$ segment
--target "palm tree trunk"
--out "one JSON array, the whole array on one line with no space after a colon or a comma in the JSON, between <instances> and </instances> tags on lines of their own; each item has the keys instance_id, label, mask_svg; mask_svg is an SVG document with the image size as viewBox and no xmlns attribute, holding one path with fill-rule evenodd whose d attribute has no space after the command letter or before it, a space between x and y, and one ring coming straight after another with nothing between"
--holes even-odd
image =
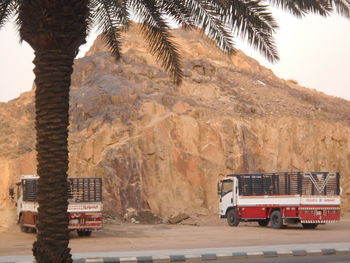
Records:
<instances>
[{"instance_id":1,"label":"palm tree trunk","mask_svg":"<svg viewBox=\"0 0 350 263\"><path fill-rule=\"evenodd\" d=\"M72 263L69 245L68 215L67 210L68 204L67 197L68 185L67 181L68 159L68 136L69 114L69 90L74 56L62 53L60 50L35 51L34 68L36 89L35 93L36 113L36 118L35 122L37 134L37 142L36 146L38 163L37 170L39 176L38 187L39 189L37 198L39 205L38 215L36 224L37 230L37 240L33 245L33 251L35 258L38 263Z\"/></svg>"}]
</instances>

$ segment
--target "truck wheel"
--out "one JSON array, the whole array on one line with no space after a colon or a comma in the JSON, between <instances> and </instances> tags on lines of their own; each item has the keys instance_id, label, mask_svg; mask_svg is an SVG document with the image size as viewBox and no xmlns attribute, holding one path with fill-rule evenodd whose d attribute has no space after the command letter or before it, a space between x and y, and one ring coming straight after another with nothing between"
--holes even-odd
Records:
<instances>
[{"instance_id":1,"label":"truck wheel","mask_svg":"<svg viewBox=\"0 0 350 263\"><path fill-rule=\"evenodd\" d=\"M282 216L280 211L276 210L277 211L273 211L270 216L271 224L272 228L279 229L283 228L284 227L283 222Z\"/></svg>"},{"instance_id":2,"label":"truck wheel","mask_svg":"<svg viewBox=\"0 0 350 263\"><path fill-rule=\"evenodd\" d=\"M91 236L91 232L93 231L89 230L77 230L77 233L79 237L87 237Z\"/></svg>"},{"instance_id":3,"label":"truck wheel","mask_svg":"<svg viewBox=\"0 0 350 263\"><path fill-rule=\"evenodd\" d=\"M258 222L259 226L266 227L268 225L269 221L270 220L267 219L263 220L259 220Z\"/></svg>"},{"instance_id":4,"label":"truck wheel","mask_svg":"<svg viewBox=\"0 0 350 263\"><path fill-rule=\"evenodd\" d=\"M306 229L315 229L318 225L319 224L313 223L302 223L303 228Z\"/></svg>"},{"instance_id":5,"label":"truck wheel","mask_svg":"<svg viewBox=\"0 0 350 263\"><path fill-rule=\"evenodd\" d=\"M227 213L227 222L229 226L238 226L239 222L239 217L237 213L236 209L230 209Z\"/></svg>"},{"instance_id":6,"label":"truck wheel","mask_svg":"<svg viewBox=\"0 0 350 263\"><path fill-rule=\"evenodd\" d=\"M91 230L87 230L86 232L85 230L85 235L86 237L90 237L92 232Z\"/></svg>"}]
</instances>

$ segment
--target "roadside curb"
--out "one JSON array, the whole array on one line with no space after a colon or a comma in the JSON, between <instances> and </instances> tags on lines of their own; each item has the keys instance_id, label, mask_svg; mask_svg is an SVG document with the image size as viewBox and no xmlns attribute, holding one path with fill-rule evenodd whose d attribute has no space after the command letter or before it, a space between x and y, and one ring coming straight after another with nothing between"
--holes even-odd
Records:
<instances>
[{"instance_id":1,"label":"roadside curb","mask_svg":"<svg viewBox=\"0 0 350 263\"><path fill-rule=\"evenodd\" d=\"M267 251L245 252L237 252L197 254L179 255L150 256L130 257L122 257L96 258L76 259L72 262L77 263L161 263L184 262L194 262L217 261L233 260L246 259L259 258L282 257L290 257L311 256L334 255L339 255L350 254L350 248L327 248L325 249L301 250L285 250ZM30 263L28 262L16 262L19 263Z\"/></svg>"},{"instance_id":2,"label":"roadside curb","mask_svg":"<svg viewBox=\"0 0 350 263\"><path fill-rule=\"evenodd\" d=\"M202 254L187 254L165 255L142 256L114 257L108 257L84 258L74 259L72 263L164 263L187 262L197 262L220 261L236 260L247 259L262 258L285 257L319 256L328 255L350 255L350 248L323 248L321 249L315 249L305 250L301 249L291 250L268 250L264 251L232 252L210 253L210 252ZM35 263L35 261L18 261L14 262L9 261L8 263Z\"/></svg>"}]
</instances>

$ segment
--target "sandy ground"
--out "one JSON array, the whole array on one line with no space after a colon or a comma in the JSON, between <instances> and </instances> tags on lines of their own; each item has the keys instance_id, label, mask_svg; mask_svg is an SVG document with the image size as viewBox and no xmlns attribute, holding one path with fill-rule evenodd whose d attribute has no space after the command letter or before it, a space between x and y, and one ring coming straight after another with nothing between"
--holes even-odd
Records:
<instances>
[{"instance_id":1,"label":"sandy ground","mask_svg":"<svg viewBox=\"0 0 350 263\"><path fill-rule=\"evenodd\" d=\"M320 225L316 230L305 230L298 226L289 227L286 229L277 230L270 227L260 227L255 223L242 223L237 227L228 227L225 220L214 217L206 217L186 220L181 224L176 225L162 224L153 225L109 223L104 226L103 230L93 233L91 237L79 238L74 231L71 235L70 247L72 248L72 253L116 251L145 250L174 249L199 248L207 248L241 246L296 244L309 243L350 242L350 213L343 216L341 221L337 223L325 225ZM31 255L31 250L32 244L36 237L33 233L21 233L17 227L4 232L0 232L0 256L19 255Z\"/></svg>"}]
</instances>

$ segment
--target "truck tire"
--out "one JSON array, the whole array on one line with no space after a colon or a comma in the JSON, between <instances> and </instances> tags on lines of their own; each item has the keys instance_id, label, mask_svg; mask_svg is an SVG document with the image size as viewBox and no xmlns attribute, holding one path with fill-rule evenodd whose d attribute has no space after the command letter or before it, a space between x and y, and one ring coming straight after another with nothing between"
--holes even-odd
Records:
<instances>
[{"instance_id":1,"label":"truck tire","mask_svg":"<svg viewBox=\"0 0 350 263\"><path fill-rule=\"evenodd\" d=\"M227 213L227 222L229 226L238 226L239 222L239 217L237 213L236 209L230 209Z\"/></svg>"},{"instance_id":2,"label":"truck tire","mask_svg":"<svg viewBox=\"0 0 350 263\"><path fill-rule=\"evenodd\" d=\"M278 210L276 210L272 212L270 216L271 226L271 227L276 229L280 229L284 227L283 222L282 215L280 211Z\"/></svg>"},{"instance_id":3,"label":"truck tire","mask_svg":"<svg viewBox=\"0 0 350 263\"><path fill-rule=\"evenodd\" d=\"M302 223L303 228L306 229L314 229L319 225L316 223Z\"/></svg>"},{"instance_id":4,"label":"truck tire","mask_svg":"<svg viewBox=\"0 0 350 263\"><path fill-rule=\"evenodd\" d=\"M77 233L79 237L87 237L91 236L92 231L90 230L77 230Z\"/></svg>"},{"instance_id":5,"label":"truck tire","mask_svg":"<svg viewBox=\"0 0 350 263\"><path fill-rule=\"evenodd\" d=\"M258 222L259 226L266 227L268 225L269 221L268 219L263 219L265 220L258 220Z\"/></svg>"},{"instance_id":6,"label":"truck tire","mask_svg":"<svg viewBox=\"0 0 350 263\"><path fill-rule=\"evenodd\" d=\"M92 232L91 230L86 230L85 232L85 236L88 237L90 237Z\"/></svg>"}]
</instances>

